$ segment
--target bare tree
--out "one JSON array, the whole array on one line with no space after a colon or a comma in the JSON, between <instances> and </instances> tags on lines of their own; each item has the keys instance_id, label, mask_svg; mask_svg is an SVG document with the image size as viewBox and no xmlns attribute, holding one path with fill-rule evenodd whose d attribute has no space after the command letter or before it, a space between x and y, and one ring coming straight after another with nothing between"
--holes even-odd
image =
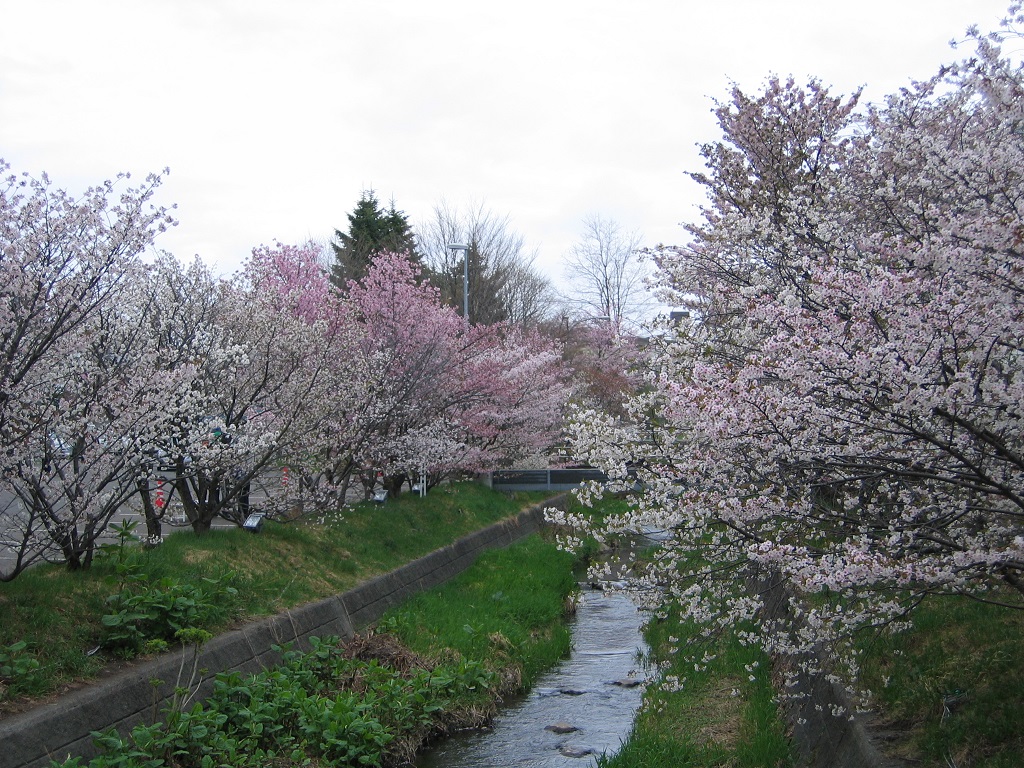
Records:
<instances>
[{"instance_id":1,"label":"bare tree","mask_svg":"<svg viewBox=\"0 0 1024 768\"><path fill-rule=\"evenodd\" d=\"M461 309L463 305L464 256L469 261L469 318L474 323L492 323L506 321L524 325L534 325L551 313L556 300L555 293L548 279L534 267L535 253L527 253L522 236L512 230L507 216L499 216L481 204L462 212L443 202L434 207L433 217L417 229L418 244L432 282L440 289L443 302ZM451 250L448 246L454 242L469 245L468 253Z\"/></svg>"},{"instance_id":2,"label":"bare tree","mask_svg":"<svg viewBox=\"0 0 1024 768\"><path fill-rule=\"evenodd\" d=\"M559 298L555 289L548 278L535 269L531 260L517 265L512 269L503 291L503 301L508 321L521 327L528 328L537 327L552 317L559 303Z\"/></svg>"},{"instance_id":3,"label":"bare tree","mask_svg":"<svg viewBox=\"0 0 1024 768\"><path fill-rule=\"evenodd\" d=\"M645 279L651 270L640 256L641 236L637 231L628 231L612 219L596 215L585 218L582 236L565 257L565 273L573 289L566 299L568 305L581 313L608 317L613 327L621 328L623 324L637 324L655 303L645 284Z\"/></svg>"}]
</instances>

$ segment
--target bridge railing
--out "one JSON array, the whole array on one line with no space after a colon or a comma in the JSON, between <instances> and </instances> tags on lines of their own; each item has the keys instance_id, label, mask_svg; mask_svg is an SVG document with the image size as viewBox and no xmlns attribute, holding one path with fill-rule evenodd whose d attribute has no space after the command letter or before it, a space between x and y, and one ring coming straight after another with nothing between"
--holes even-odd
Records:
<instances>
[{"instance_id":1,"label":"bridge railing","mask_svg":"<svg viewBox=\"0 0 1024 768\"><path fill-rule=\"evenodd\" d=\"M496 490L506 491L539 490L565 491L578 487L581 483L589 481L607 482L608 476L600 470L589 468L570 468L568 469L519 470L498 470L483 474L482 481Z\"/></svg>"}]
</instances>

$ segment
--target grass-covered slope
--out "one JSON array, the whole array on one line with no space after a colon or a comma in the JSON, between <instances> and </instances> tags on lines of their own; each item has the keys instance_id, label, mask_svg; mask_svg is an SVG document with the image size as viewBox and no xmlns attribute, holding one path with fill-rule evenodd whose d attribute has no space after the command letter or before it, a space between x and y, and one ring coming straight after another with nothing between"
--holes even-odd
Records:
<instances>
[{"instance_id":1,"label":"grass-covered slope","mask_svg":"<svg viewBox=\"0 0 1024 768\"><path fill-rule=\"evenodd\" d=\"M390 500L382 506L366 503L314 522L267 523L258 535L238 529L213 531L199 538L189 531L174 532L156 549L114 548L88 571L70 572L58 565L34 567L14 581L0 585L0 714L29 706L34 698L58 692L63 686L94 677L111 664L139 650L129 639L110 643L110 633L122 627L105 624L103 617L121 612L122 626L134 626L138 611L161 611L172 622L201 610L203 627L213 633L252 618L274 614L288 607L335 594L509 516L542 499L544 494L502 494L472 482L436 488L425 498L409 495ZM116 594L128 597L113 606L108 600Z\"/></svg>"}]
</instances>

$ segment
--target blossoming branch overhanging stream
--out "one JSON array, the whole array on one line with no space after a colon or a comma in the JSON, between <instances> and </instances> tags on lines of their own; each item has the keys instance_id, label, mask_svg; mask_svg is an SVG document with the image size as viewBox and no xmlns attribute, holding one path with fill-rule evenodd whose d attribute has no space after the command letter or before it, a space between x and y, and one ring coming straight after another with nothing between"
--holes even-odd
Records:
<instances>
[{"instance_id":1,"label":"blossoming branch overhanging stream","mask_svg":"<svg viewBox=\"0 0 1024 768\"><path fill-rule=\"evenodd\" d=\"M540 678L530 693L508 702L497 715L491 728L453 735L423 754L417 762L418 768L505 768L518 767L543 768L592 764L596 755L616 752L629 733L634 715L642 700L644 677L637 654L647 650L641 632L643 616L629 596L621 592L586 588L572 625L573 646L572 655Z\"/></svg>"}]
</instances>

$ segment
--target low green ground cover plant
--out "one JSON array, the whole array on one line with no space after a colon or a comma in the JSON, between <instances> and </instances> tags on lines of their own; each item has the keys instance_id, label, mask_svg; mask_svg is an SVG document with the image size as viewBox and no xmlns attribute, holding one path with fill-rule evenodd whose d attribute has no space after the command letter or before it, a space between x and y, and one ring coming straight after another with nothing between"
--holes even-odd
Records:
<instances>
[{"instance_id":1,"label":"low green ground cover plant","mask_svg":"<svg viewBox=\"0 0 1024 768\"><path fill-rule=\"evenodd\" d=\"M218 579L202 579L203 583L183 582L172 577L166 577L153 581L140 572L139 578L107 599L109 613L102 615L101 645L114 653L128 657L136 656L145 649L164 650L180 631L219 625L232 614L233 599L238 590L224 584Z\"/></svg>"},{"instance_id":2,"label":"low green ground cover plant","mask_svg":"<svg viewBox=\"0 0 1024 768\"><path fill-rule=\"evenodd\" d=\"M41 687L41 676L39 670L40 664L25 641L19 641L6 646L0 646L0 697L7 696L15 696L36 693Z\"/></svg>"},{"instance_id":3,"label":"low green ground cover plant","mask_svg":"<svg viewBox=\"0 0 1024 768\"><path fill-rule=\"evenodd\" d=\"M29 569L12 582L0 584L0 651L15 659L8 672L0 672L0 715L31 706L33 696L45 695L69 683L96 677L114 660L160 648L179 626L200 626L212 632L343 591L540 501L545 494L503 494L476 483L461 483L435 488L425 499L405 494L380 506L368 503L288 524L268 522L257 535L239 529L215 530L198 537L189 530L169 534L161 546L145 550L125 536L123 548L115 541L89 570L71 571L55 564ZM163 630L134 633L128 619L133 612L164 613ZM132 583L133 569L151 589Z\"/></svg>"},{"instance_id":4,"label":"low green ground cover plant","mask_svg":"<svg viewBox=\"0 0 1024 768\"><path fill-rule=\"evenodd\" d=\"M312 651L304 653L284 648L282 665L247 677L236 673L218 675L211 698L187 708L172 708L153 724L139 725L124 737L112 730L95 735L103 754L87 762L75 757L54 766L102 768L137 766L173 766L184 768L215 766L284 766L316 764L345 766L394 764L409 758L412 749L432 732L441 713L456 707L467 692L490 687L494 676L465 664L403 671L349 656L345 645L335 637L315 641Z\"/></svg>"}]
</instances>

